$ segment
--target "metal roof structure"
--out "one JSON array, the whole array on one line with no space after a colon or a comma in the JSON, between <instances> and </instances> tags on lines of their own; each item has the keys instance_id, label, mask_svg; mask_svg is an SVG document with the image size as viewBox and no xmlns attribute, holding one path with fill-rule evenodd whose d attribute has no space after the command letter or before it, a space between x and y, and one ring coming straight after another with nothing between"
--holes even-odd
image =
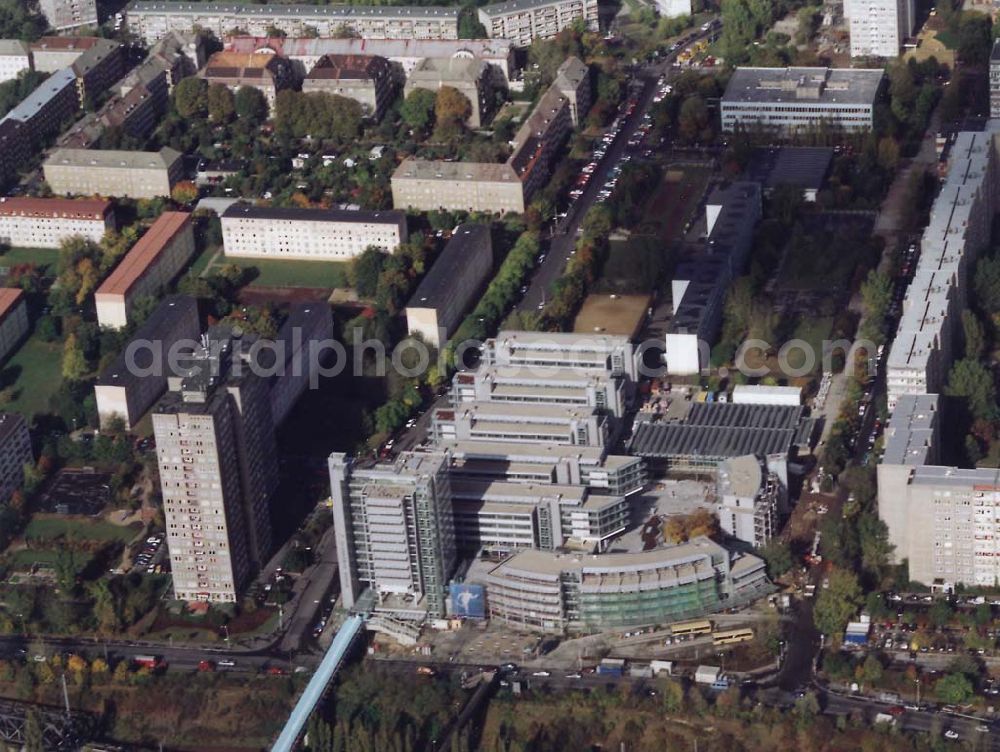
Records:
<instances>
[{"instance_id":1,"label":"metal roof structure","mask_svg":"<svg viewBox=\"0 0 1000 752\"><path fill-rule=\"evenodd\" d=\"M804 419L803 407L748 404L718 403L694 403L685 419L679 422L647 422L637 424L630 448L632 454L648 458L668 459L679 457L703 457L707 459L722 459L752 454L765 455L788 454L792 446L807 441L812 422Z\"/></svg>"}]
</instances>

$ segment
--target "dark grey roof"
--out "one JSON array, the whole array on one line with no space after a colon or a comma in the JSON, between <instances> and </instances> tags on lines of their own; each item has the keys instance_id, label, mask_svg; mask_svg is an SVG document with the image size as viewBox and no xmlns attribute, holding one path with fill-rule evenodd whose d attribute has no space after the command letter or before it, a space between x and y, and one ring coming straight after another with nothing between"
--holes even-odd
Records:
<instances>
[{"instance_id":1,"label":"dark grey roof","mask_svg":"<svg viewBox=\"0 0 1000 752\"><path fill-rule=\"evenodd\" d=\"M697 403L692 405L684 421L665 423L638 423L631 444L631 454L652 458L699 457L719 459L754 454L764 455L786 454L799 438L804 409L799 406L786 406L722 403Z\"/></svg>"},{"instance_id":2,"label":"dark grey roof","mask_svg":"<svg viewBox=\"0 0 1000 752\"><path fill-rule=\"evenodd\" d=\"M408 303L408 307L427 308L439 308L443 298L453 295L453 284L459 268L463 265L468 255L475 252L475 248L482 244L489 244L489 230L486 225L467 223L460 226L422 281Z\"/></svg>"},{"instance_id":3,"label":"dark grey roof","mask_svg":"<svg viewBox=\"0 0 1000 752\"><path fill-rule=\"evenodd\" d=\"M329 209L314 209L294 207L269 207L257 206L245 203L232 204L223 214L221 218L242 218L299 221L318 221L397 224L404 233L407 224L405 212L392 210L380 211Z\"/></svg>"},{"instance_id":4,"label":"dark grey roof","mask_svg":"<svg viewBox=\"0 0 1000 752\"><path fill-rule=\"evenodd\" d=\"M152 347L162 347L163 363L165 370L168 364L167 352L175 340L175 330L179 319L191 318L195 328L190 336L197 336L197 301L194 297L183 295L173 295L164 299L136 331L131 341L152 343ZM113 364L103 372L96 382L97 385L128 385L144 377L133 375L126 360L127 347ZM141 369L147 369L152 365L154 356L149 347L141 347L134 352L134 365Z\"/></svg>"},{"instance_id":5,"label":"dark grey roof","mask_svg":"<svg viewBox=\"0 0 1000 752\"><path fill-rule=\"evenodd\" d=\"M830 167L834 153L833 147L781 147L779 148L759 148L754 150L747 171L748 178L763 183L768 190L782 184L789 184L806 189L818 189L822 187Z\"/></svg>"},{"instance_id":6,"label":"dark grey roof","mask_svg":"<svg viewBox=\"0 0 1000 752\"><path fill-rule=\"evenodd\" d=\"M731 77L721 101L723 105L730 103L785 103L797 107L806 107L818 105L872 105L880 89L885 74L882 69L864 69L805 67L773 68L756 67L738 67Z\"/></svg>"}]
</instances>

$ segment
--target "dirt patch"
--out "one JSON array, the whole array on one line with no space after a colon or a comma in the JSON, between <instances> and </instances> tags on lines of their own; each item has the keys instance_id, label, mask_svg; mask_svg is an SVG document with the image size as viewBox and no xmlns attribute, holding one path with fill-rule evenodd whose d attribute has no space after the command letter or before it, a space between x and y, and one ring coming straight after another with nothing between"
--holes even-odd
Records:
<instances>
[{"instance_id":1,"label":"dirt patch","mask_svg":"<svg viewBox=\"0 0 1000 752\"><path fill-rule=\"evenodd\" d=\"M651 301L651 296L643 295L625 295L591 294L586 299L574 322L574 332L581 333L599 332L608 334L635 337L643 323L647 309Z\"/></svg>"},{"instance_id":2,"label":"dirt patch","mask_svg":"<svg viewBox=\"0 0 1000 752\"><path fill-rule=\"evenodd\" d=\"M267 303L282 304L325 302L329 296L331 289L321 288L247 287L240 291L239 300L242 304L253 305L259 305Z\"/></svg>"}]
</instances>

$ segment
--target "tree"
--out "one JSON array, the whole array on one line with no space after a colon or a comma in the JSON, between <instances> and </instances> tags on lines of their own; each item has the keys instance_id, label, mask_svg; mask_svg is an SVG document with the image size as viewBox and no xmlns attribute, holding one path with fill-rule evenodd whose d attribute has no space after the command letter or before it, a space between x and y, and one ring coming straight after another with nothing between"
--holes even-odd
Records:
<instances>
[{"instance_id":1,"label":"tree","mask_svg":"<svg viewBox=\"0 0 1000 752\"><path fill-rule=\"evenodd\" d=\"M75 334L70 334L66 339L63 350L62 367L62 377L68 381L79 381L87 374L87 364L82 351L78 344L77 339Z\"/></svg>"},{"instance_id":2,"label":"tree","mask_svg":"<svg viewBox=\"0 0 1000 752\"><path fill-rule=\"evenodd\" d=\"M237 91L234 97L234 110L240 120L254 124L263 122L268 117L268 104L263 92L253 86L241 86Z\"/></svg>"},{"instance_id":3,"label":"tree","mask_svg":"<svg viewBox=\"0 0 1000 752\"><path fill-rule=\"evenodd\" d=\"M876 585L880 584L889 567L891 557L894 547L889 541L887 525L875 514L865 511L858 518L858 538L861 555L862 566L866 573L870 575Z\"/></svg>"},{"instance_id":4,"label":"tree","mask_svg":"<svg viewBox=\"0 0 1000 752\"><path fill-rule=\"evenodd\" d=\"M230 122L235 114L235 97L230 88L222 84L213 84L207 89L206 100L207 111L210 119L215 123L222 124Z\"/></svg>"},{"instance_id":5,"label":"tree","mask_svg":"<svg viewBox=\"0 0 1000 752\"><path fill-rule=\"evenodd\" d=\"M990 371L978 361L967 357L958 361L952 366L945 392L949 396L965 398L971 417L987 420L994 420L997 414L995 385Z\"/></svg>"},{"instance_id":6,"label":"tree","mask_svg":"<svg viewBox=\"0 0 1000 752\"><path fill-rule=\"evenodd\" d=\"M986 344L986 339L983 327L976 315L971 310L962 310L962 324L964 337L965 353L965 357L978 360L984 355Z\"/></svg>"},{"instance_id":7,"label":"tree","mask_svg":"<svg viewBox=\"0 0 1000 752\"><path fill-rule=\"evenodd\" d=\"M781 576L788 572L793 566L793 562L791 552L787 545L776 539L771 539L759 552L762 557L765 561L767 566L768 575L772 580Z\"/></svg>"},{"instance_id":8,"label":"tree","mask_svg":"<svg viewBox=\"0 0 1000 752\"><path fill-rule=\"evenodd\" d=\"M882 679L884 672L884 668L878 657L873 654L869 654L860 668L861 679L868 684L876 683Z\"/></svg>"},{"instance_id":9,"label":"tree","mask_svg":"<svg viewBox=\"0 0 1000 752\"><path fill-rule=\"evenodd\" d=\"M203 79L191 76L183 79L177 83L173 92L175 108L180 116L186 119L204 117L207 112L207 95L208 87L207 82Z\"/></svg>"},{"instance_id":10,"label":"tree","mask_svg":"<svg viewBox=\"0 0 1000 752\"><path fill-rule=\"evenodd\" d=\"M461 39L484 39L487 35L487 31L478 18L475 4L464 6L460 11L458 29L458 37Z\"/></svg>"},{"instance_id":11,"label":"tree","mask_svg":"<svg viewBox=\"0 0 1000 752\"><path fill-rule=\"evenodd\" d=\"M468 98L454 87L448 86L440 86L435 98L435 117L439 127L447 124L460 125L467 121L472 113L472 107Z\"/></svg>"},{"instance_id":12,"label":"tree","mask_svg":"<svg viewBox=\"0 0 1000 752\"><path fill-rule=\"evenodd\" d=\"M704 100L699 95L693 95L686 98L681 106L678 121L678 133L685 141L690 142L698 140L708 127L710 122L708 110Z\"/></svg>"},{"instance_id":13,"label":"tree","mask_svg":"<svg viewBox=\"0 0 1000 752\"><path fill-rule=\"evenodd\" d=\"M1000 311L1000 257L994 258L982 258L977 262L974 278L974 286L977 299L980 304L987 312L994 313Z\"/></svg>"},{"instance_id":14,"label":"tree","mask_svg":"<svg viewBox=\"0 0 1000 752\"><path fill-rule=\"evenodd\" d=\"M190 204L198 198L198 187L191 181L182 181L177 183L171 192L171 197L177 204Z\"/></svg>"},{"instance_id":15,"label":"tree","mask_svg":"<svg viewBox=\"0 0 1000 752\"><path fill-rule=\"evenodd\" d=\"M972 698L974 692L972 684L967 676L961 673L952 673L938 680L935 686L935 693L942 702L959 705L964 704Z\"/></svg>"},{"instance_id":16,"label":"tree","mask_svg":"<svg viewBox=\"0 0 1000 752\"><path fill-rule=\"evenodd\" d=\"M822 589L817 599L813 614L815 625L819 630L834 639L838 639L862 603L862 592L856 575L846 570L837 568L830 573L828 587Z\"/></svg>"},{"instance_id":17,"label":"tree","mask_svg":"<svg viewBox=\"0 0 1000 752\"><path fill-rule=\"evenodd\" d=\"M436 102L435 93L426 89L418 88L411 91L405 98L400 108L400 114L403 120L410 128L421 133L426 134L433 125Z\"/></svg>"},{"instance_id":18,"label":"tree","mask_svg":"<svg viewBox=\"0 0 1000 752\"><path fill-rule=\"evenodd\" d=\"M375 296L378 286L379 279L388 257L384 252L377 248L372 247L366 249L363 253L352 260L349 276L359 297L366 298L371 298Z\"/></svg>"},{"instance_id":19,"label":"tree","mask_svg":"<svg viewBox=\"0 0 1000 752\"><path fill-rule=\"evenodd\" d=\"M952 618L954 613L952 608L945 600L936 600L927 613L930 624L937 628L946 626Z\"/></svg>"}]
</instances>

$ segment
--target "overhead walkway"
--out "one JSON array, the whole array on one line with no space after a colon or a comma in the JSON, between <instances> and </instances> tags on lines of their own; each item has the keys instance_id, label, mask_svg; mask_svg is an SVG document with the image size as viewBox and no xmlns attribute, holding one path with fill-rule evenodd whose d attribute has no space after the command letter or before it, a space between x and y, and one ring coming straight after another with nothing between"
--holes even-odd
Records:
<instances>
[{"instance_id":1,"label":"overhead walkway","mask_svg":"<svg viewBox=\"0 0 1000 752\"><path fill-rule=\"evenodd\" d=\"M320 665L310 680L277 740L271 748L272 752L293 752L301 736L310 717L323 697L331 681L342 665L350 649L363 630L364 616L356 614L348 617L338 631Z\"/></svg>"}]
</instances>

